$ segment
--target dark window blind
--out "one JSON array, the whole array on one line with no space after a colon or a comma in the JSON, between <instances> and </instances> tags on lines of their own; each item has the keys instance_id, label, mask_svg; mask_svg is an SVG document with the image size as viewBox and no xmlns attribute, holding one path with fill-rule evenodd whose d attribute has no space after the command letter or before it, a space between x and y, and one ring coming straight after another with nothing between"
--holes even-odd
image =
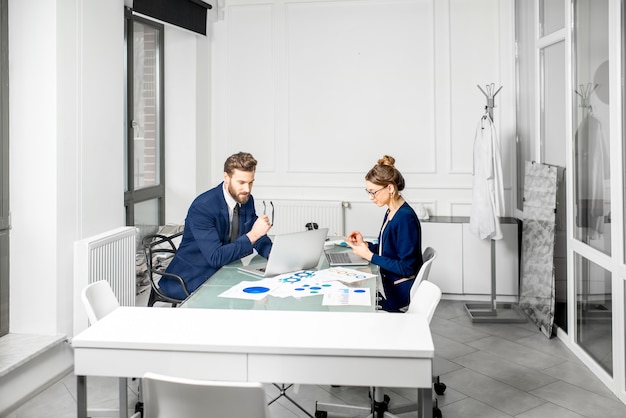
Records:
<instances>
[{"instance_id":1,"label":"dark window blind","mask_svg":"<svg viewBox=\"0 0 626 418\"><path fill-rule=\"evenodd\" d=\"M133 0L133 11L192 31L206 36L207 10L212 8L211 5L201 0Z\"/></svg>"}]
</instances>

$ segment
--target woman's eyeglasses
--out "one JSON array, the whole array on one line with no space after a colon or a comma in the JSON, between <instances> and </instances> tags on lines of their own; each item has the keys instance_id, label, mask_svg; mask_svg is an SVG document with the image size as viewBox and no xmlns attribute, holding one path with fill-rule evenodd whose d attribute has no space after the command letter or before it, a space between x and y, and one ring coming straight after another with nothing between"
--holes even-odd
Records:
<instances>
[{"instance_id":1,"label":"woman's eyeglasses","mask_svg":"<svg viewBox=\"0 0 626 418\"><path fill-rule=\"evenodd\" d=\"M365 190L369 195L371 198L375 198L376 194L380 191L386 188L386 186L383 187L377 190L373 191L372 191L365 189Z\"/></svg>"}]
</instances>

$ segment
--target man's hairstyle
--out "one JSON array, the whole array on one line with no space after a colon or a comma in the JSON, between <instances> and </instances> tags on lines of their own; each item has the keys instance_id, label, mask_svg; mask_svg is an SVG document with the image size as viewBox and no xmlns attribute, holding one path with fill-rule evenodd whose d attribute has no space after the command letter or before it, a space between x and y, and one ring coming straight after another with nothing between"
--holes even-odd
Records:
<instances>
[{"instance_id":1,"label":"man's hairstyle","mask_svg":"<svg viewBox=\"0 0 626 418\"><path fill-rule=\"evenodd\" d=\"M252 172L256 170L257 161L250 153L242 152L234 154L227 158L224 164L224 172L228 174L229 176L232 175L235 169L248 172Z\"/></svg>"}]
</instances>

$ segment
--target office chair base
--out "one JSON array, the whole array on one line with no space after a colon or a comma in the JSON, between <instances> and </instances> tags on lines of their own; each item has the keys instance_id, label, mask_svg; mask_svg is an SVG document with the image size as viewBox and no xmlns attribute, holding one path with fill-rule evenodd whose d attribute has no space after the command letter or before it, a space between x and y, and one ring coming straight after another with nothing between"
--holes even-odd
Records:
<instances>
[{"instance_id":1,"label":"office chair base","mask_svg":"<svg viewBox=\"0 0 626 418\"><path fill-rule=\"evenodd\" d=\"M279 385L275 383L272 384L280 391L279 395L270 401L267 405L270 405L280 398L284 397L308 416L312 418L316 418L312 415L293 399L285 392L293 386L293 384L286 385L284 384Z\"/></svg>"},{"instance_id":2,"label":"office chair base","mask_svg":"<svg viewBox=\"0 0 626 418\"><path fill-rule=\"evenodd\" d=\"M363 413L370 413L366 418L398 418L397 414L401 414L420 410L419 404L414 403L396 406L389 408L390 397L385 394L382 401L374 401L370 407L366 407L341 404L333 404L316 402L315 418L328 418L328 413L338 413L348 415L353 415ZM443 418L442 412L438 406L438 402L436 398L432 407L432 418Z\"/></svg>"},{"instance_id":3,"label":"office chair base","mask_svg":"<svg viewBox=\"0 0 626 418\"><path fill-rule=\"evenodd\" d=\"M327 418L329 413L339 413L347 415L356 415L371 412L371 407L366 407L354 406L342 404L336 404L316 402L315 418Z\"/></svg>"},{"instance_id":4,"label":"office chair base","mask_svg":"<svg viewBox=\"0 0 626 418\"><path fill-rule=\"evenodd\" d=\"M381 400L372 400L372 393L375 389L371 388L369 393L370 403L369 407L341 404L333 404L316 402L315 418L327 418L329 412L334 413L339 413L347 415L351 415L369 413L368 417L381 418L385 417L392 418L394 417L387 412L390 399L389 395L383 395L382 399L376 396L377 391L375 394L375 398Z\"/></svg>"}]
</instances>

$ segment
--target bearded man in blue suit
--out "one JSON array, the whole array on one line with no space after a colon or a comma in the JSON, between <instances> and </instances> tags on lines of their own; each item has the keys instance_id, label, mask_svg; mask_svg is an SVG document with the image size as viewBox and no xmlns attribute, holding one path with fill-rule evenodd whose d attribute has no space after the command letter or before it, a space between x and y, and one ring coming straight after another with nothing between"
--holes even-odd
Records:
<instances>
[{"instance_id":1,"label":"bearded man in blue suit","mask_svg":"<svg viewBox=\"0 0 626 418\"><path fill-rule=\"evenodd\" d=\"M257 217L253 198L251 194L257 162L250 153L240 152L227 158L224 164L224 175L222 183L198 196L192 203L188 211L181 243L166 272L175 274L181 277L190 293L194 291L223 266L251 254L255 248L261 256L268 258L272 244L267 234L271 226L268 215ZM172 277L162 276L158 285L166 295L179 299L185 299L186 295L180 283ZM238 217L233 212L237 205L239 221L236 225L231 225L231 220Z\"/></svg>"}]
</instances>

